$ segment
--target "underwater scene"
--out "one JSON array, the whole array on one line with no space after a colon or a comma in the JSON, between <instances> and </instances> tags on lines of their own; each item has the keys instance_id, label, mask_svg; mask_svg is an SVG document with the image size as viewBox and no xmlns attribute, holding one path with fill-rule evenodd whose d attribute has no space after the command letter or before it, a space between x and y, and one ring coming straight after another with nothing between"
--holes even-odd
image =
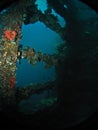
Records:
<instances>
[{"instance_id":1,"label":"underwater scene","mask_svg":"<svg viewBox=\"0 0 98 130\"><path fill-rule=\"evenodd\" d=\"M78 0L18 0L12 4L8 7L0 12L0 112L3 113L7 120L13 121L15 125L16 124L23 126L41 128L39 127L52 128L58 128L58 129L70 127L75 125L89 118L98 108L98 84L97 86L98 75L98 16L96 12L88 6Z\"/></svg>"}]
</instances>

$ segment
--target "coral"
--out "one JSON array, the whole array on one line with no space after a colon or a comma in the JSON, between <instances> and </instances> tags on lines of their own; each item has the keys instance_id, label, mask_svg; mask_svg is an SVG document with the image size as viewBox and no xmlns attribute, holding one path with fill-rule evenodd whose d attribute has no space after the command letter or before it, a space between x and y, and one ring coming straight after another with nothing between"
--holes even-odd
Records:
<instances>
[{"instance_id":1,"label":"coral","mask_svg":"<svg viewBox=\"0 0 98 130\"><path fill-rule=\"evenodd\" d=\"M15 85L15 77L10 77L9 80L9 84L11 89L13 89Z\"/></svg>"},{"instance_id":2,"label":"coral","mask_svg":"<svg viewBox=\"0 0 98 130\"><path fill-rule=\"evenodd\" d=\"M16 36L16 32L11 30L5 30L4 33L4 39L9 40L11 41L15 39Z\"/></svg>"}]
</instances>

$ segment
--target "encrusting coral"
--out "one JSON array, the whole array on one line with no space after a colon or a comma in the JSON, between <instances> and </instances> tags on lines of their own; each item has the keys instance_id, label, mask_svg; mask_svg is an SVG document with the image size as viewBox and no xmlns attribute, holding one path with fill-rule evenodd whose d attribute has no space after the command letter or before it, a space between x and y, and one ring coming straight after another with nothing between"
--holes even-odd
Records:
<instances>
[{"instance_id":1,"label":"encrusting coral","mask_svg":"<svg viewBox=\"0 0 98 130\"><path fill-rule=\"evenodd\" d=\"M9 40L11 41L15 39L16 36L16 32L11 30L5 30L4 33L4 39Z\"/></svg>"}]
</instances>

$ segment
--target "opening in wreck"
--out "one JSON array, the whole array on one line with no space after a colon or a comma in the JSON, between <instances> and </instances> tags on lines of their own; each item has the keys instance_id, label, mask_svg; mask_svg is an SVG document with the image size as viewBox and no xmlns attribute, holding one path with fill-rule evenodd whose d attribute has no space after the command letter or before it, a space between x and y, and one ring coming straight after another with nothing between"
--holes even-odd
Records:
<instances>
[{"instance_id":1,"label":"opening in wreck","mask_svg":"<svg viewBox=\"0 0 98 130\"><path fill-rule=\"evenodd\" d=\"M24 25L22 27L22 38L20 42L23 46L23 47L30 46L30 47L35 49L35 51L41 51L43 53L49 54L53 54L57 51L56 50L57 45L61 43L62 41L61 37L58 34L46 27L45 26L43 23L39 22L38 22L34 24ZM17 84L15 85L19 86L23 86L34 83L44 83L48 81L54 81L56 79L55 66L53 66L50 68L46 69L43 62L39 62L35 65L34 66L30 65L26 59L21 59L21 63L20 65L17 61L17 66L18 68L16 73L17 77L16 81Z\"/></svg>"},{"instance_id":2,"label":"opening in wreck","mask_svg":"<svg viewBox=\"0 0 98 130\"><path fill-rule=\"evenodd\" d=\"M22 25L22 38L20 42L23 46L29 46L33 48L37 51L40 51L47 54L52 54L56 53L57 49L57 46L61 43L63 43L63 41L59 34L52 30L43 23L39 21L33 24ZM21 62L22 62L20 66L17 61L17 64L18 68L16 72L16 86L23 86L29 84L36 83L44 83L48 81L52 81L56 79L55 66L50 67L52 68L46 69L45 70L44 63L41 62L34 66L32 67L29 63L28 65L28 61L24 59L22 59ZM55 16L57 16L59 24L63 27L66 25L64 24L66 24L64 19L52 9L52 14ZM47 8L47 4L46 1L42 7L41 1L36 1L37 6L38 4L38 9L40 9L44 14L44 12ZM38 75L38 72L40 72L40 75ZM26 77L22 76L25 75L26 75ZM24 71L25 70L27 71Z\"/></svg>"}]
</instances>

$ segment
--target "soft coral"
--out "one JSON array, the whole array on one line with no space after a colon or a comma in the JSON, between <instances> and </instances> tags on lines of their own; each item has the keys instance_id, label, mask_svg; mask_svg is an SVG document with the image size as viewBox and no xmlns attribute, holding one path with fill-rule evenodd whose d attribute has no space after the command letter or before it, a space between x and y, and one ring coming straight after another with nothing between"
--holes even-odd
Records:
<instances>
[{"instance_id":1,"label":"soft coral","mask_svg":"<svg viewBox=\"0 0 98 130\"><path fill-rule=\"evenodd\" d=\"M15 77L10 77L9 80L9 84L11 89L14 88L15 84Z\"/></svg>"},{"instance_id":2,"label":"soft coral","mask_svg":"<svg viewBox=\"0 0 98 130\"><path fill-rule=\"evenodd\" d=\"M14 40L16 36L16 32L11 30L5 30L4 33L4 38L11 41L12 40Z\"/></svg>"}]
</instances>

